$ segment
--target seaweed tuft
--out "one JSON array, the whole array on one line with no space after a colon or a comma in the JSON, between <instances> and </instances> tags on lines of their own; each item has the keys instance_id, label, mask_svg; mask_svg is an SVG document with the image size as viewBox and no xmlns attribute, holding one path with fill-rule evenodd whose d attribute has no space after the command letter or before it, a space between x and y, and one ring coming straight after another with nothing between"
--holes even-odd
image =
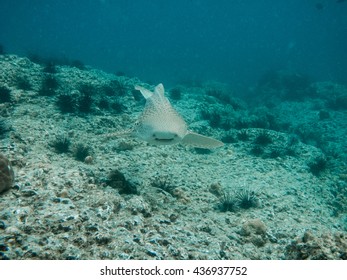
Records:
<instances>
[{"instance_id":1,"label":"seaweed tuft","mask_svg":"<svg viewBox=\"0 0 347 280\"><path fill-rule=\"evenodd\" d=\"M238 207L245 209L248 209L254 207L258 207L259 205L259 201L257 193L249 188L245 188L241 190L235 193L237 194L235 195Z\"/></svg>"},{"instance_id":2,"label":"seaweed tuft","mask_svg":"<svg viewBox=\"0 0 347 280\"><path fill-rule=\"evenodd\" d=\"M11 90L6 87L1 85L0 88L0 103L11 102Z\"/></svg>"},{"instance_id":3,"label":"seaweed tuft","mask_svg":"<svg viewBox=\"0 0 347 280\"><path fill-rule=\"evenodd\" d=\"M62 113L74 113L76 110L77 106L76 99L73 95L69 94L60 94L57 99L56 104Z\"/></svg>"},{"instance_id":4,"label":"seaweed tuft","mask_svg":"<svg viewBox=\"0 0 347 280\"><path fill-rule=\"evenodd\" d=\"M263 131L259 133L256 137L254 141L254 144L264 146L266 146L274 142L273 141L273 140L269 134L269 133L264 130Z\"/></svg>"},{"instance_id":5,"label":"seaweed tuft","mask_svg":"<svg viewBox=\"0 0 347 280\"><path fill-rule=\"evenodd\" d=\"M54 148L57 153L65 153L69 152L71 143L70 139L65 135L58 135L55 140L54 139L51 143L51 146Z\"/></svg>"},{"instance_id":6,"label":"seaweed tuft","mask_svg":"<svg viewBox=\"0 0 347 280\"><path fill-rule=\"evenodd\" d=\"M89 156L91 153L91 147L87 145L82 143L78 143L74 148L73 154L75 159L79 161L80 161L84 162L87 156Z\"/></svg>"},{"instance_id":7,"label":"seaweed tuft","mask_svg":"<svg viewBox=\"0 0 347 280\"><path fill-rule=\"evenodd\" d=\"M310 172L316 176L318 176L324 171L327 169L327 164L328 162L326 157L322 155L317 157L310 162L309 161L308 166L310 170Z\"/></svg>"},{"instance_id":8,"label":"seaweed tuft","mask_svg":"<svg viewBox=\"0 0 347 280\"><path fill-rule=\"evenodd\" d=\"M108 175L106 183L111 187L117 189L118 189L119 193L122 194L137 194L138 192L136 186L129 182L125 177L123 173L118 170L112 170Z\"/></svg>"},{"instance_id":9,"label":"seaweed tuft","mask_svg":"<svg viewBox=\"0 0 347 280\"><path fill-rule=\"evenodd\" d=\"M230 191L224 191L221 197L219 202L218 209L222 212L235 212L237 209L238 208L236 199L235 198L234 193Z\"/></svg>"}]
</instances>

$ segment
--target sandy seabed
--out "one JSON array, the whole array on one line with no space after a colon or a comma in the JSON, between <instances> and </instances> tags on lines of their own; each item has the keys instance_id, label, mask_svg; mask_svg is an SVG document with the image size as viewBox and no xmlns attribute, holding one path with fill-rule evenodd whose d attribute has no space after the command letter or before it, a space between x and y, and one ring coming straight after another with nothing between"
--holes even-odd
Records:
<instances>
[{"instance_id":1,"label":"sandy seabed","mask_svg":"<svg viewBox=\"0 0 347 280\"><path fill-rule=\"evenodd\" d=\"M46 73L42 65L33 63L29 59L12 55L0 55L0 86L11 90L11 102L0 102L0 115L8 130L2 135L1 144L2 153L9 159L15 172L14 186L0 195L0 259L240 259L347 259L347 177L346 156L347 111L326 108L323 95L333 87L339 94L347 96L347 90L342 86L327 82L317 83L316 88L321 90L320 96L299 101L280 101L268 110L283 122L305 130L323 132L325 146L335 144L330 154L320 146L302 137L292 145L293 133L266 128L235 128L211 127L209 121L200 117L200 108L210 109L225 118L251 117L264 110L264 105L257 111L246 106L240 109L225 104L215 96L205 94L212 87L223 93L224 86L217 83L198 86L180 86L181 97L171 101L193 130L220 139L231 139L223 147L210 151L180 145L166 146L153 146L131 137L107 138L104 134L130 129L143 109L144 100L132 90L136 83L152 89L135 77L117 76L89 68L82 69L68 66L56 66L55 73ZM91 112L64 113L58 105L59 95L68 94L80 100L84 84L93 89ZM59 81L53 94L42 94L43 81L48 76ZM63 136L72 142L67 153L59 153L53 144ZM327 158L327 166L322 170L314 171L311 163L321 157ZM88 147L87 155L78 161L75 150L81 143ZM272 139L270 144L257 143L259 135L264 134ZM248 195L253 195L248 205L239 202ZM112 82L117 85L114 93L109 93L108 85ZM225 199L227 195L235 206L228 209ZM117 104L109 109L101 100ZM328 114L326 118L318 116L322 110ZM248 136L241 141L240 131ZM290 146L293 153L283 153Z\"/></svg>"}]
</instances>

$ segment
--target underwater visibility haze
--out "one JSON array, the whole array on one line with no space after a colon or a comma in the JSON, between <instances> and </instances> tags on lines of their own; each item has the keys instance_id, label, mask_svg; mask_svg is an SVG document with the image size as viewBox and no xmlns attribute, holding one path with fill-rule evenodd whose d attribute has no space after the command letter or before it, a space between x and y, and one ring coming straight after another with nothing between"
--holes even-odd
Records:
<instances>
[{"instance_id":1,"label":"underwater visibility haze","mask_svg":"<svg viewBox=\"0 0 347 280\"><path fill-rule=\"evenodd\" d=\"M294 0L290 1L254 0L183 0L171 1L153 0L147 1L107 0L69 1L21 0L17 1L3 0L1 4L0 17L0 41L8 52L22 55L37 54L46 57L63 57L80 60L86 64L110 72L120 71L154 83L174 84L183 81L202 81L212 79L229 83L237 87L246 87L253 86L264 72L271 70L285 69L306 74L318 79L327 77L337 82L346 82L345 70L347 66L347 3L331 0Z\"/></svg>"},{"instance_id":2,"label":"underwater visibility haze","mask_svg":"<svg viewBox=\"0 0 347 280\"><path fill-rule=\"evenodd\" d=\"M2 0L0 6L0 259L44 259L199 260L260 259L265 260L314 259L347 260L347 1L339 0L175 0L90 0L84 1Z\"/></svg>"}]
</instances>

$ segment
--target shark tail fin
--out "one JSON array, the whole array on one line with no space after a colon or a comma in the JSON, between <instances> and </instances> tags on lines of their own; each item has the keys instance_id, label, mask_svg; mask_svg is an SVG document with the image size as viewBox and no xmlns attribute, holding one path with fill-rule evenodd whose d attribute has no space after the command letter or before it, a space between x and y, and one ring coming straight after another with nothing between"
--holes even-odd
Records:
<instances>
[{"instance_id":1,"label":"shark tail fin","mask_svg":"<svg viewBox=\"0 0 347 280\"><path fill-rule=\"evenodd\" d=\"M103 134L102 136L106 138L107 139L116 138L118 137L131 136L133 132L133 130L124 130L126 131L122 131L113 133Z\"/></svg>"}]
</instances>

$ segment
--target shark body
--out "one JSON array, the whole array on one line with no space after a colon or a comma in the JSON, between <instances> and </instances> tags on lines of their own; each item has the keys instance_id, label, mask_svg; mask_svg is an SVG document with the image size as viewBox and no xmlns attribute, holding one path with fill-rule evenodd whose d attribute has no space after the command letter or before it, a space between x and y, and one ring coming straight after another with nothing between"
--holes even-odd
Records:
<instances>
[{"instance_id":1,"label":"shark body","mask_svg":"<svg viewBox=\"0 0 347 280\"><path fill-rule=\"evenodd\" d=\"M140 91L146 100L145 107L134 128L128 133L151 144L158 145L170 145L180 143L208 149L220 147L224 145L221 141L189 131L186 123L179 113L174 109L169 101L165 96L164 88L162 84L158 84L155 88L153 92L141 86L135 86L135 89Z\"/></svg>"}]
</instances>

